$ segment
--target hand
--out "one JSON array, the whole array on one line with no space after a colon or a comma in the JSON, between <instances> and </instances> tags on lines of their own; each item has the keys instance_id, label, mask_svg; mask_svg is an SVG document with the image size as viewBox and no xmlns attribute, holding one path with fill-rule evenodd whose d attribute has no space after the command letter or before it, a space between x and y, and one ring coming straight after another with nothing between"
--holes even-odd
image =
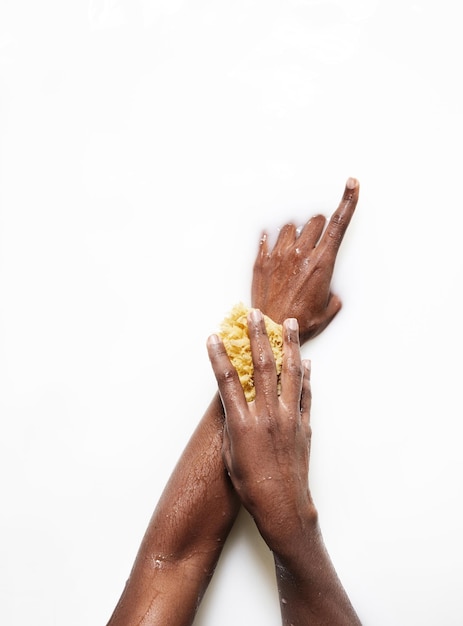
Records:
<instances>
[{"instance_id":1,"label":"hand","mask_svg":"<svg viewBox=\"0 0 463 626\"><path fill-rule=\"evenodd\" d=\"M310 429L309 420L311 400L308 362L302 362L299 349L298 326L296 319L289 319L284 322L283 341L283 361L281 377L281 395L277 395L277 376L274 359L261 312L255 309L249 313L248 324L253 359L256 396L254 401L247 403L238 376L229 359L222 343L217 336L212 336L207 343L211 362L217 381L225 413L225 423L223 447L223 458L234 487L241 501L255 520L262 536L273 550L283 541L300 533L299 523L311 517L312 505L308 485L308 475L310 440Z\"/></svg>"},{"instance_id":2,"label":"hand","mask_svg":"<svg viewBox=\"0 0 463 626\"><path fill-rule=\"evenodd\" d=\"M208 352L217 381L225 413L225 423L222 452L233 485L242 502L254 519L264 540L273 554L283 624L298 624L360 626L360 621L338 577L325 546L319 527L317 512L310 496L308 475L311 432L309 420L311 407L310 370L308 361L301 361L298 338L298 325L295 319L284 320L283 365L281 375L281 392L279 396L275 363L260 310L253 310L247 318L253 360L256 397L252 402L247 402L237 373L230 361L222 343L216 334L208 339Z\"/></svg>"},{"instance_id":3,"label":"hand","mask_svg":"<svg viewBox=\"0 0 463 626\"><path fill-rule=\"evenodd\" d=\"M321 333L329 324L341 308L342 304L338 296L331 293L330 284L338 251L357 204L359 195L359 182L355 179L349 178L340 204L323 232L327 220L321 215L316 215L307 222L298 236L296 228L293 224L287 224L281 229L275 246L269 251L267 232L263 232L254 266L251 293L252 306L260 310L276 322L282 323L285 318L294 317L298 320L301 344Z\"/></svg>"}]
</instances>

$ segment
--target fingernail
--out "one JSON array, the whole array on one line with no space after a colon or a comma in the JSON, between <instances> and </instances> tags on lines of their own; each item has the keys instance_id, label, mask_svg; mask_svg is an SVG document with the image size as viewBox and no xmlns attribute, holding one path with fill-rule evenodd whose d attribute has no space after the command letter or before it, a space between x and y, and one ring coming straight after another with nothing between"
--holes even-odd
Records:
<instances>
[{"instance_id":1,"label":"fingernail","mask_svg":"<svg viewBox=\"0 0 463 626\"><path fill-rule=\"evenodd\" d=\"M220 339L218 335L216 334L212 334L208 339L208 344L212 346L214 346L220 343Z\"/></svg>"},{"instance_id":2,"label":"fingernail","mask_svg":"<svg viewBox=\"0 0 463 626\"><path fill-rule=\"evenodd\" d=\"M260 310L258 309L252 309L250 312L250 316L252 321L255 323L259 323L262 319L262 314Z\"/></svg>"},{"instance_id":3,"label":"fingernail","mask_svg":"<svg viewBox=\"0 0 463 626\"><path fill-rule=\"evenodd\" d=\"M346 183L346 187L349 189L355 189L357 185L357 181L355 178L349 177Z\"/></svg>"},{"instance_id":4,"label":"fingernail","mask_svg":"<svg viewBox=\"0 0 463 626\"><path fill-rule=\"evenodd\" d=\"M288 318L286 321L287 326L289 330L296 331L298 330L298 323L296 318Z\"/></svg>"}]
</instances>

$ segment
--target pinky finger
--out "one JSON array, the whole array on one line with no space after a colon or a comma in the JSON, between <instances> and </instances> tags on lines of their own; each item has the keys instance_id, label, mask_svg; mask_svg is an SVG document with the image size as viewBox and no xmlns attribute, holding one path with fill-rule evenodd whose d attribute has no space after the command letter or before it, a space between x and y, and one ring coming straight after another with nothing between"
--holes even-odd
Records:
<instances>
[{"instance_id":1,"label":"pinky finger","mask_svg":"<svg viewBox=\"0 0 463 626\"><path fill-rule=\"evenodd\" d=\"M301 396L301 422L303 427L310 431L310 422L311 400L311 386L310 382L311 370L311 361L307 359L302 360L303 370L302 391Z\"/></svg>"}]
</instances>

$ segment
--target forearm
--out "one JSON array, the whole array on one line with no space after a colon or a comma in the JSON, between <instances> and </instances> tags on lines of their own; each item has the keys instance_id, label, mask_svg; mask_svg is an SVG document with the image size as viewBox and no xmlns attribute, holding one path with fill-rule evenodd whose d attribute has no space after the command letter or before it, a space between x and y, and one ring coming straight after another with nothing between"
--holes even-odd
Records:
<instances>
[{"instance_id":1,"label":"forearm","mask_svg":"<svg viewBox=\"0 0 463 626\"><path fill-rule=\"evenodd\" d=\"M223 415L221 403L217 393L188 443L173 472L162 494L150 521L122 596L108 626L128 626L134 624L146 626L170 625L186 626L192 623L197 608L210 580L227 536L237 515L240 505L224 467L222 457L222 441Z\"/></svg>"},{"instance_id":2,"label":"forearm","mask_svg":"<svg viewBox=\"0 0 463 626\"><path fill-rule=\"evenodd\" d=\"M338 626L357 626L361 623L338 577L324 543L318 523L318 515L313 507L310 512L300 524L300 531L286 537L278 536L277 550L273 550L283 625L304 626L308 624L312 626L331 624ZM269 539L271 545L273 539Z\"/></svg>"},{"instance_id":3,"label":"forearm","mask_svg":"<svg viewBox=\"0 0 463 626\"><path fill-rule=\"evenodd\" d=\"M173 471L157 505L142 545L167 557L172 556L177 559L190 558L193 546L196 551L217 551L225 539L234 521L240 505L224 466L222 457L223 411L219 397L216 393L208 408L191 437Z\"/></svg>"}]
</instances>

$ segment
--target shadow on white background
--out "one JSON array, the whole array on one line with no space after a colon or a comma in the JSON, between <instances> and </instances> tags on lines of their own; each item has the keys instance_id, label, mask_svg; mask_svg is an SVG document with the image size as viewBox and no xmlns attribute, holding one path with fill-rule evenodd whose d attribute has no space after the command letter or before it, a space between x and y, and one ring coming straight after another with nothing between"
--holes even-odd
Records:
<instances>
[{"instance_id":1,"label":"shadow on white background","mask_svg":"<svg viewBox=\"0 0 463 626\"><path fill-rule=\"evenodd\" d=\"M313 421L312 486L328 551L365 626L458 626L463 620L460 597L463 572L461 418L461 238L462 48L456 2L419 0L194 2L131 1L53 2L5 2L0 10L0 398L1 424L0 621L9 626L102 626L108 620L128 575L146 525L171 470L215 390L204 341L238 300L249 302L251 269L262 228L275 229L289 221L301 224L318 211L328 216L336 208L348 175L361 180L360 202L339 255L333 285L344 301L343 311L321 336L303 348L313 365ZM196 621L199 626L248 624L278 626L280 619L271 558L249 519L243 514L234 528Z\"/></svg>"}]
</instances>

